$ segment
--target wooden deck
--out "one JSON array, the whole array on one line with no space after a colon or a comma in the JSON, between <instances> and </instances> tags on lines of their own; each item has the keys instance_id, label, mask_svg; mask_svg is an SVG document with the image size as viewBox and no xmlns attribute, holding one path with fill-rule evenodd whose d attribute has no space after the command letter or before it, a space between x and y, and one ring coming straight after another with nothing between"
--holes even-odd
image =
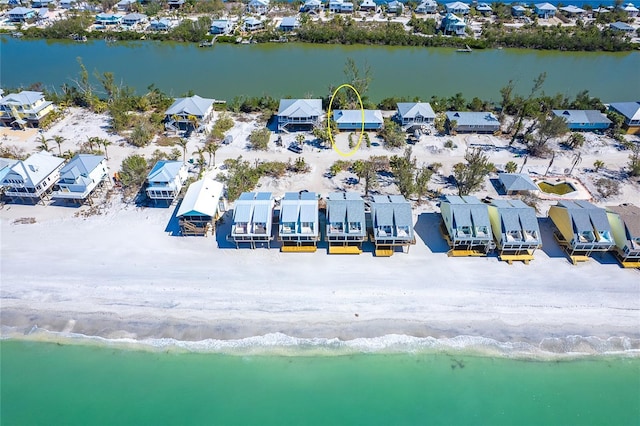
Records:
<instances>
[{"instance_id":1,"label":"wooden deck","mask_svg":"<svg viewBox=\"0 0 640 426\"><path fill-rule=\"evenodd\" d=\"M331 254L361 254L362 250L357 246L347 246L329 245L328 249L328 253Z\"/></svg>"}]
</instances>

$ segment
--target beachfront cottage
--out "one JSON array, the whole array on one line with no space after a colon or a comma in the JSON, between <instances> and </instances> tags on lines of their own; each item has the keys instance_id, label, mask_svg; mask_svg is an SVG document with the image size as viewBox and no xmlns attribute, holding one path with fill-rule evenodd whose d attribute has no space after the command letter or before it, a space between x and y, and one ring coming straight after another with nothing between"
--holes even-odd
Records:
<instances>
[{"instance_id":1,"label":"beachfront cottage","mask_svg":"<svg viewBox=\"0 0 640 426\"><path fill-rule=\"evenodd\" d=\"M236 200L233 212L232 226L230 239L236 243L236 248L239 248L239 243L249 243L251 248L255 248L257 243L266 243L268 248L273 238L271 234L273 217L273 210L275 202L271 192L245 192Z\"/></svg>"},{"instance_id":2,"label":"beachfront cottage","mask_svg":"<svg viewBox=\"0 0 640 426\"><path fill-rule=\"evenodd\" d=\"M300 26L300 23L297 17L284 17L281 22L279 26L280 31L288 32L297 30Z\"/></svg>"},{"instance_id":3,"label":"beachfront cottage","mask_svg":"<svg viewBox=\"0 0 640 426\"><path fill-rule=\"evenodd\" d=\"M178 9L182 7L184 5L185 1L186 0L168 0L167 4L170 10L171 9Z\"/></svg>"},{"instance_id":4,"label":"beachfront cottage","mask_svg":"<svg viewBox=\"0 0 640 426\"><path fill-rule=\"evenodd\" d=\"M583 9L579 7L572 5L567 5L569 6L560 7L559 10L563 12L568 16L572 18L576 18L584 15L586 11Z\"/></svg>"},{"instance_id":5,"label":"beachfront cottage","mask_svg":"<svg viewBox=\"0 0 640 426\"><path fill-rule=\"evenodd\" d=\"M133 7L137 2L137 0L120 0L116 5L116 9L121 12L127 12L131 11Z\"/></svg>"},{"instance_id":6,"label":"beachfront cottage","mask_svg":"<svg viewBox=\"0 0 640 426\"><path fill-rule=\"evenodd\" d=\"M622 266L626 268L640 268L640 208L632 204L624 204L617 206L610 206L606 207L608 219L611 226L612 232L616 246L614 248L614 254Z\"/></svg>"},{"instance_id":7,"label":"beachfront cottage","mask_svg":"<svg viewBox=\"0 0 640 426\"><path fill-rule=\"evenodd\" d=\"M498 253L499 259L510 264L514 261L522 261L527 264L532 260L535 250L542 247L541 234L536 216L535 209L527 205L522 200L492 200L488 208L489 217Z\"/></svg>"},{"instance_id":8,"label":"beachfront cottage","mask_svg":"<svg viewBox=\"0 0 640 426\"><path fill-rule=\"evenodd\" d=\"M279 229L279 239L282 243L281 251L286 252L315 252L317 242L319 239L319 229L318 198L315 192L300 191L302 192L286 192L280 204Z\"/></svg>"},{"instance_id":9,"label":"beachfront cottage","mask_svg":"<svg viewBox=\"0 0 640 426\"><path fill-rule=\"evenodd\" d=\"M60 169L63 167L64 159L42 152L33 154L26 159L18 161L11 166L10 170L6 172L1 184L5 189L4 195L12 199L18 199L36 203L47 199L48 194L58 180L60 173Z\"/></svg>"},{"instance_id":10,"label":"beachfront cottage","mask_svg":"<svg viewBox=\"0 0 640 426\"><path fill-rule=\"evenodd\" d=\"M387 3L387 10L389 13L402 14L404 11L404 5L402 2L395 0L392 1Z\"/></svg>"},{"instance_id":11,"label":"beachfront cottage","mask_svg":"<svg viewBox=\"0 0 640 426\"><path fill-rule=\"evenodd\" d=\"M264 14L268 11L270 3L270 0L250 0L247 6L247 12L251 13L260 14Z\"/></svg>"},{"instance_id":12,"label":"beachfront cottage","mask_svg":"<svg viewBox=\"0 0 640 426\"><path fill-rule=\"evenodd\" d=\"M630 18L634 18L638 16L640 11L640 10L631 3L628 3L623 5L619 6L621 10L622 10L627 13Z\"/></svg>"},{"instance_id":13,"label":"beachfront cottage","mask_svg":"<svg viewBox=\"0 0 640 426\"><path fill-rule=\"evenodd\" d=\"M372 0L364 0L360 3L359 7L360 11L366 12L370 11L374 11L378 8L377 7L376 3Z\"/></svg>"},{"instance_id":14,"label":"beachfront cottage","mask_svg":"<svg viewBox=\"0 0 640 426\"><path fill-rule=\"evenodd\" d=\"M174 20L167 18L159 18L161 19L150 20L148 29L151 31L168 31L177 26L178 22Z\"/></svg>"},{"instance_id":15,"label":"beachfront cottage","mask_svg":"<svg viewBox=\"0 0 640 426\"><path fill-rule=\"evenodd\" d=\"M184 198L181 203L176 215L178 219L181 233L184 236L204 236L215 232L215 224L225 210L225 206L223 196L223 184L208 178L204 178L189 185Z\"/></svg>"},{"instance_id":16,"label":"beachfront cottage","mask_svg":"<svg viewBox=\"0 0 640 426\"><path fill-rule=\"evenodd\" d=\"M442 21L441 27L445 34L452 34L460 36L466 36L466 28L467 26L463 19L449 12Z\"/></svg>"},{"instance_id":17,"label":"beachfront cottage","mask_svg":"<svg viewBox=\"0 0 640 426\"><path fill-rule=\"evenodd\" d=\"M375 245L375 255L381 257L388 257L394 254L396 247L400 247L403 251L406 246L408 254L410 246L415 243L411 205L402 195L374 195L371 205L371 214L373 241Z\"/></svg>"},{"instance_id":18,"label":"beachfront cottage","mask_svg":"<svg viewBox=\"0 0 640 426\"><path fill-rule=\"evenodd\" d=\"M609 105L609 109L620 114L624 117L624 123L623 127L626 131L627 134L640 134L640 101L636 102L626 102L612 103Z\"/></svg>"},{"instance_id":19,"label":"beachfront cottage","mask_svg":"<svg viewBox=\"0 0 640 426\"><path fill-rule=\"evenodd\" d=\"M33 0L31 3L31 7L36 9L43 8L48 8L50 4L56 5L54 4L56 3L52 0Z\"/></svg>"},{"instance_id":20,"label":"beachfront cottage","mask_svg":"<svg viewBox=\"0 0 640 426\"><path fill-rule=\"evenodd\" d=\"M359 194L351 192L329 193L326 202L326 240L328 244L328 250L329 254L360 254L362 251L362 244L366 239L366 231L365 208L364 200Z\"/></svg>"},{"instance_id":21,"label":"beachfront cottage","mask_svg":"<svg viewBox=\"0 0 640 426\"><path fill-rule=\"evenodd\" d=\"M382 112L379 110L364 110L357 109L353 110L337 110L333 111L332 119L336 124L337 128L342 131L361 131L363 128L363 111L364 113L364 130L380 130L383 126L383 121Z\"/></svg>"},{"instance_id":22,"label":"beachfront cottage","mask_svg":"<svg viewBox=\"0 0 640 426\"><path fill-rule=\"evenodd\" d=\"M578 130L603 130L609 128L612 122L602 113L597 110L552 110L552 112L555 116L563 118L565 121L569 130L573 131Z\"/></svg>"},{"instance_id":23,"label":"beachfront cottage","mask_svg":"<svg viewBox=\"0 0 640 426\"><path fill-rule=\"evenodd\" d=\"M353 3L349 2L345 2L342 0L330 0L329 3L329 10L330 12L339 13L351 13L354 11L354 7Z\"/></svg>"},{"instance_id":24,"label":"beachfront cottage","mask_svg":"<svg viewBox=\"0 0 640 426\"><path fill-rule=\"evenodd\" d=\"M100 13L96 15L95 24L107 26L116 25L120 24L123 16L119 15L110 13Z\"/></svg>"},{"instance_id":25,"label":"beachfront cottage","mask_svg":"<svg viewBox=\"0 0 640 426\"><path fill-rule=\"evenodd\" d=\"M42 92L30 91L21 91L21 92L6 95L0 99L0 121L4 126L13 127L39 127L40 121L54 109L52 102L46 100Z\"/></svg>"},{"instance_id":26,"label":"beachfront cottage","mask_svg":"<svg viewBox=\"0 0 640 426\"><path fill-rule=\"evenodd\" d=\"M302 12L312 13L317 14L321 13L324 9L324 6L321 0L307 0L303 5L300 10Z\"/></svg>"},{"instance_id":27,"label":"beachfront cottage","mask_svg":"<svg viewBox=\"0 0 640 426\"><path fill-rule=\"evenodd\" d=\"M470 9L470 8L467 4L457 1L455 2L447 3L445 4L445 8L446 12L452 14L465 15L469 13Z\"/></svg>"},{"instance_id":28,"label":"beachfront cottage","mask_svg":"<svg viewBox=\"0 0 640 426\"><path fill-rule=\"evenodd\" d=\"M7 15L10 22L24 22L28 20L36 17L37 13L35 9L28 8L24 7L16 7L7 12Z\"/></svg>"},{"instance_id":29,"label":"beachfront cottage","mask_svg":"<svg viewBox=\"0 0 640 426\"><path fill-rule=\"evenodd\" d=\"M424 126L433 124L436 116L430 104L423 102L401 102L397 104L397 112L395 118L397 122L401 125L404 131L412 132Z\"/></svg>"},{"instance_id":30,"label":"beachfront cottage","mask_svg":"<svg viewBox=\"0 0 640 426\"><path fill-rule=\"evenodd\" d=\"M171 106L165 111L165 127L167 130L180 131L193 130L198 132L203 131L208 121L213 117L214 111L213 107L215 100L194 95L194 96L182 98L177 98Z\"/></svg>"},{"instance_id":31,"label":"beachfront cottage","mask_svg":"<svg viewBox=\"0 0 640 426\"><path fill-rule=\"evenodd\" d=\"M62 9L66 9L68 10L73 9L77 9L79 4L79 0L61 0L60 2L60 6Z\"/></svg>"},{"instance_id":32,"label":"beachfront cottage","mask_svg":"<svg viewBox=\"0 0 640 426\"><path fill-rule=\"evenodd\" d=\"M633 35L635 31L635 28L627 23L618 21L618 22L611 23L610 22L609 27L612 31L630 35Z\"/></svg>"},{"instance_id":33,"label":"beachfront cottage","mask_svg":"<svg viewBox=\"0 0 640 426\"><path fill-rule=\"evenodd\" d=\"M147 23L148 22L148 18L145 14L137 13L132 13L125 15L122 19L122 24L126 26L132 27L138 25L143 25Z\"/></svg>"},{"instance_id":34,"label":"beachfront cottage","mask_svg":"<svg viewBox=\"0 0 640 426\"><path fill-rule=\"evenodd\" d=\"M0 200L3 195L5 190L5 184L2 183L6 175L11 171L11 167L20 160L4 158L0 158Z\"/></svg>"},{"instance_id":35,"label":"beachfront cottage","mask_svg":"<svg viewBox=\"0 0 640 426\"><path fill-rule=\"evenodd\" d=\"M319 125L323 115L321 99L281 99L278 112L278 131L284 131L286 132L300 130L308 131Z\"/></svg>"},{"instance_id":36,"label":"beachfront cottage","mask_svg":"<svg viewBox=\"0 0 640 426\"><path fill-rule=\"evenodd\" d=\"M520 5L513 5L511 8L511 13L513 17L520 18L525 16L527 10L524 6Z\"/></svg>"},{"instance_id":37,"label":"beachfront cottage","mask_svg":"<svg viewBox=\"0 0 640 426\"><path fill-rule=\"evenodd\" d=\"M535 4L534 12L539 18L544 19L548 19L554 17L556 13L557 9L555 6L547 2L543 3L539 3Z\"/></svg>"},{"instance_id":38,"label":"beachfront cottage","mask_svg":"<svg viewBox=\"0 0 640 426\"><path fill-rule=\"evenodd\" d=\"M500 130L500 123L498 119L493 113L487 112L475 112L449 111L446 114L447 121L446 123L449 131L454 131L459 133L463 132L478 133L494 133Z\"/></svg>"},{"instance_id":39,"label":"beachfront cottage","mask_svg":"<svg viewBox=\"0 0 640 426\"><path fill-rule=\"evenodd\" d=\"M476 7L476 11L481 14L487 16L491 15L492 13L492 8L486 3L478 3Z\"/></svg>"},{"instance_id":40,"label":"beachfront cottage","mask_svg":"<svg viewBox=\"0 0 640 426\"><path fill-rule=\"evenodd\" d=\"M105 182L109 184L109 173L105 157L100 155L80 154L76 154L60 171L60 177L56 185L52 194L52 198L70 201L80 203L87 201L91 204L91 196L97 188L101 187Z\"/></svg>"},{"instance_id":41,"label":"beachfront cottage","mask_svg":"<svg viewBox=\"0 0 640 426\"><path fill-rule=\"evenodd\" d=\"M448 256L486 256L493 247L492 230L487 206L475 197L471 196L459 196L447 195L440 205L442 220L440 230L450 247Z\"/></svg>"},{"instance_id":42,"label":"beachfront cottage","mask_svg":"<svg viewBox=\"0 0 640 426\"><path fill-rule=\"evenodd\" d=\"M573 201L563 200L550 207L548 215L555 227L554 232L554 237L565 251L573 264L588 260L592 252L606 252L613 248L614 243L610 224L605 210L586 201L580 200Z\"/></svg>"},{"instance_id":43,"label":"beachfront cottage","mask_svg":"<svg viewBox=\"0 0 640 426\"><path fill-rule=\"evenodd\" d=\"M212 21L209 32L213 35L219 35L230 34L233 28L233 24L230 20L222 19Z\"/></svg>"},{"instance_id":44,"label":"beachfront cottage","mask_svg":"<svg viewBox=\"0 0 640 426\"><path fill-rule=\"evenodd\" d=\"M433 14L437 12L438 6L437 2L433 0L425 0L420 3L416 8L415 12L419 14Z\"/></svg>"},{"instance_id":45,"label":"beachfront cottage","mask_svg":"<svg viewBox=\"0 0 640 426\"><path fill-rule=\"evenodd\" d=\"M163 160L157 162L147 176L147 181L148 185L146 191L148 197L156 204L159 200L171 204L179 194L188 176L188 170L186 165L180 161L167 161Z\"/></svg>"},{"instance_id":46,"label":"beachfront cottage","mask_svg":"<svg viewBox=\"0 0 640 426\"><path fill-rule=\"evenodd\" d=\"M264 28L264 23L258 19L253 17L247 17L249 18L245 18L243 26L244 30L244 31L249 32L260 30Z\"/></svg>"},{"instance_id":47,"label":"beachfront cottage","mask_svg":"<svg viewBox=\"0 0 640 426\"><path fill-rule=\"evenodd\" d=\"M519 173L498 173L499 184L504 191L506 195L517 195L529 193L538 193L539 188L528 175Z\"/></svg>"}]
</instances>

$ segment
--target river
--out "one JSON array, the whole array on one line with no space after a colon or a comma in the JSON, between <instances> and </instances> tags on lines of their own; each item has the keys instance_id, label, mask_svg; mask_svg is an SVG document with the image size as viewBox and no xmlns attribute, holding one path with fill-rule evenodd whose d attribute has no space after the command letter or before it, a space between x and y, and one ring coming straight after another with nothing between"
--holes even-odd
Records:
<instances>
[{"instance_id":1,"label":"river","mask_svg":"<svg viewBox=\"0 0 640 426\"><path fill-rule=\"evenodd\" d=\"M296 43L245 45L218 44L211 48L200 48L193 44L145 41L107 44L103 41L92 41L84 44L64 41L19 40L4 36L0 45L0 85L4 88L25 87L39 81L50 89L58 89L63 83L72 84L80 69L76 58L80 57L90 73L112 71L117 80L140 91L153 84L172 96L180 96L191 90L202 96L228 100L240 95L255 96L266 94L277 97L325 96L330 85L337 86L344 82L343 70L346 59L351 57L361 66L367 62L373 74L368 97L374 101L393 96L418 97L426 101L432 96L451 96L461 91L467 100L475 96L488 100L498 100L500 88L512 80L516 83L516 92L527 94L534 78L544 71L548 74L543 89L545 93L572 96L584 89L605 102L637 101L640 97L640 52L611 53L595 52L566 52L507 49L475 50L471 53L459 53L449 48L313 45Z\"/></svg>"}]
</instances>

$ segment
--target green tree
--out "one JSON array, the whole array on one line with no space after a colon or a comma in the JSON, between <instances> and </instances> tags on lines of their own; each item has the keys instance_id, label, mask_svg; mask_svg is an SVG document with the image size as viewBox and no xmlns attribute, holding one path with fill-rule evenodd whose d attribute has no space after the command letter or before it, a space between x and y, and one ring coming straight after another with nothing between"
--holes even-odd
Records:
<instances>
[{"instance_id":1,"label":"green tree","mask_svg":"<svg viewBox=\"0 0 640 426\"><path fill-rule=\"evenodd\" d=\"M57 135L53 137L53 141L57 144L59 151L59 156L62 156L61 146L64 141L66 140L63 136L59 135Z\"/></svg>"},{"instance_id":2,"label":"green tree","mask_svg":"<svg viewBox=\"0 0 640 426\"><path fill-rule=\"evenodd\" d=\"M517 165L514 161L510 161L505 164L505 172L508 173L515 173L517 170Z\"/></svg>"},{"instance_id":3,"label":"green tree","mask_svg":"<svg viewBox=\"0 0 640 426\"><path fill-rule=\"evenodd\" d=\"M391 170L394 176L394 181L399 191L405 198L409 198L414 191L415 187L414 179L414 175L416 168L416 162L415 158L412 158L412 151L411 147L407 147L402 156L395 155L391 157L390 162Z\"/></svg>"},{"instance_id":4,"label":"green tree","mask_svg":"<svg viewBox=\"0 0 640 426\"><path fill-rule=\"evenodd\" d=\"M593 162L594 170L597 173L600 169L605 167L605 165L604 161L600 160L597 160Z\"/></svg>"},{"instance_id":5,"label":"green tree","mask_svg":"<svg viewBox=\"0 0 640 426\"><path fill-rule=\"evenodd\" d=\"M399 124L389 118L385 118L384 121L383 128L378 132L379 136L383 138L385 147L390 148L396 148L403 147L406 143L405 139L405 135L401 128Z\"/></svg>"},{"instance_id":6,"label":"green tree","mask_svg":"<svg viewBox=\"0 0 640 426\"><path fill-rule=\"evenodd\" d=\"M418 204L421 204L423 197L427 195L428 191L428 184L433 174L433 170L428 166L422 166L416 170L415 175L414 191L417 196L418 200Z\"/></svg>"},{"instance_id":7,"label":"green tree","mask_svg":"<svg viewBox=\"0 0 640 426\"><path fill-rule=\"evenodd\" d=\"M531 138L527 141L528 149L531 155L540 157L546 155L548 151L547 144L550 139L560 137L568 132L568 128L566 122L563 118L554 115L551 119L539 119L540 123L537 135Z\"/></svg>"},{"instance_id":8,"label":"green tree","mask_svg":"<svg viewBox=\"0 0 640 426\"><path fill-rule=\"evenodd\" d=\"M188 140L184 138L179 138L177 142L176 143L182 148L183 156L183 163L187 162L186 161L186 154L188 142Z\"/></svg>"},{"instance_id":9,"label":"green tree","mask_svg":"<svg viewBox=\"0 0 640 426\"><path fill-rule=\"evenodd\" d=\"M271 133L268 128L259 129L255 130L251 133L249 137L249 141L251 149L256 150L268 150L268 144L270 137Z\"/></svg>"},{"instance_id":10,"label":"green tree","mask_svg":"<svg viewBox=\"0 0 640 426\"><path fill-rule=\"evenodd\" d=\"M123 160L119 174L121 183L122 183L123 187L137 191L145 181L148 171L148 164L146 160L142 155L133 155L129 156Z\"/></svg>"},{"instance_id":11,"label":"green tree","mask_svg":"<svg viewBox=\"0 0 640 426\"><path fill-rule=\"evenodd\" d=\"M206 164L205 157L204 159L205 148L197 148L197 149L193 154L197 155L196 165L199 167L198 179L202 178Z\"/></svg>"},{"instance_id":12,"label":"green tree","mask_svg":"<svg viewBox=\"0 0 640 426\"><path fill-rule=\"evenodd\" d=\"M634 143L631 147L632 152L629 157L629 161L628 165L629 169L629 175L632 177L640 176L640 144Z\"/></svg>"},{"instance_id":13,"label":"green tree","mask_svg":"<svg viewBox=\"0 0 640 426\"><path fill-rule=\"evenodd\" d=\"M475 148L466 151L464 158L467 163L456 163L453 168L453 173L458 190L458 195L462 196L467 195L481 187L485 177L496 168L489 160L487 155L483 153L480 148Z\"/></svg>"},{"instance_id":14,"label":"green tree","mask_svg":"<svg viewBox=\"0 0 640 426\"><path fill-rule=\"evenodd\" d=\"M346 81L357 90L358 94L364 103L367 98L367 92L372 79L371 74L371 68L366 62L362 70L357 65L354 59L349 57L346 61L344 69L344 73ZM345 108L352 109L360 108L358 99L355 93L351 90L343 90L346 94L346 103Z\"/></svg>"},{"instance_id":15,"label":"green tree","mask_svg":"<svg viewBox=\"0 0 640 426\"><path fill-rule=\"evenodd\" d=\"M38 151L45 152L49 152L50 148L48 144L49 140L47 140L43 134L40 134L39 138L38 139L39 144L37 147Z\"/></svg>"},{"instance_id":16,"label":"green tree","mask_svg":"<svg viewBox=\"0 0 640 426\"><path fill-rule=\"evenodd\" d=\"M570 136L567 142L567 146L572 149L580 148L584 145L585 139L584 135L580 133L575 132L570 135Z\"/></svg>"},{"instance_id":17,"label":"green tree","mask_svg":"<svg viewBox=\"0 0 640 426\"><path fill-rule=\"evenodd\" d=\"M517 115L515 119L515 126L512 138L509 143L511 145L513 144L522 128L522 124L524 119L527 114L532 112L535 108L533 101L535 95L542 87L546 78L546 73L542 72L539 76L534 79L533 85L531 91L526 99L517 98L518 100L514 100L515 106L517 110Z\"/></svg>"},{"instance_id":18,"label":"green tree","mask_svg":"<svg viewBox=\"0 0 640 426\"><path fill-rule=\"evenodd\" d=\"M108 151L107 150L108 146L113 145L111 144L113 143L106 139L102 139L102 145L104 148L105 152L105 156L107 160L109 159L108 155Z\"/></svg>"},{"instance_id":19,"label":"green tree","mask_svg":"<svg viewBox=\"0 0 640 426\"><path fill-rule=\"evenodd\" d=\"M215 167L215 156L217 151L220 147L221 146L217 143L213 142L210 142L205 145L205 151L209 154L210 158L210 159L209 163L213 166Z\"/></svg>"}]
</instances>

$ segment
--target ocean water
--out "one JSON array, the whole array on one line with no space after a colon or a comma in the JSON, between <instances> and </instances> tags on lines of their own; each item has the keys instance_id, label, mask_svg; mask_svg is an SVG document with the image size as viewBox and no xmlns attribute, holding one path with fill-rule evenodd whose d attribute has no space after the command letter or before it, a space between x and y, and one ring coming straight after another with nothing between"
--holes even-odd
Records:
<instances>
[{"instance_id":1,"label":"ocean water","mask_svg":"<svg viewBox=\"0 0 640 426\"><path fill-rule=\"evenodd\" d=\"M170 350L133 350L104 345L57 344L6 339L0 342L1 371L0 420L1 425L214 425L422 425L605 425L640 425L640 358L624 356L592 356L545 361L471 355L462 351L385 353L344 353L328 351L323 354L311 354L291 348L280 354L205 353Z\"/></svg>"}]
</instances>

